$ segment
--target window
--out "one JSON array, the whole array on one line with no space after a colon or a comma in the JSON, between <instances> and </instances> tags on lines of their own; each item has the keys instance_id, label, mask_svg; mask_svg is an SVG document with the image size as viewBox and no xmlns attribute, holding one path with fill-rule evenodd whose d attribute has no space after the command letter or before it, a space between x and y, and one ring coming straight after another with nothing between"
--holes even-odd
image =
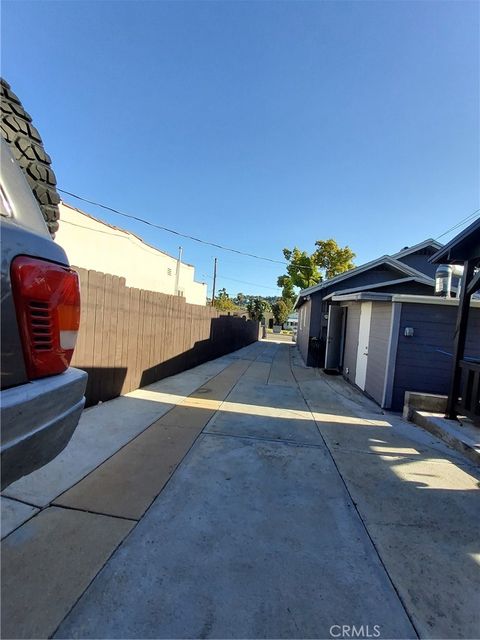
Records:
<instances>
[{"instance_id":1,"label":"window","mask_svg":"<svg viewBox=\"0 0 480 640\"><path fill-rule=\"evenodd\" d=\"M171 268L167 268L167 274L168 276L172 276L172 270Z\"/></svg>"},{"instance_id":2,"label":"window","mask_svg":"<svg viewBox=\"0 0 480 640\"><path fill-rule=\"evenodd\" d=\"M184 297L184 290L180 289L178 289L178 296Z\"/></svg>"}]
</instances>

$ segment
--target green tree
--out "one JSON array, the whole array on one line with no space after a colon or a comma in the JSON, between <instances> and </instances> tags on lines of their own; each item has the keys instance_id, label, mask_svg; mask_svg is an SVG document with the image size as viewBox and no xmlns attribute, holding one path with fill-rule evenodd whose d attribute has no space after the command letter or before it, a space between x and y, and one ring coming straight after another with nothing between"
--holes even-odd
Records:
<instances>
[{"instance_id":1,"label":"green tree","mask_svg":"<svg viewBox=\"0 0 480 640\"><path fill-rule=\"evenodd\" d=\"M318 283L322 278L315 261L315 254L310 255L294 246L293 250L285 248L283 252L285 258L289 264L286 269L292 286L298 287L302 289L309 287Z\"/></svg>"},{"instance_id":2,"label":"green tree","mask_svg":"<svg viewBox=\"0 0 480 640\"><path fill-rule=\"evenodd\" d=\"M250 298L246 306L250 319L260 322L263 320L265 311L267 311L270 307L267 301L264 300L259 297L254 298Z\"/></svg>"},{"instance_id":3,"label":"green tree","mask_svg":"<svg viewBox=\"0 0 480 640\"><path fill-rule=\"evenodd\" d=\"M317 265L323 272L326 279L330 279L339 274L354 268L353 258L357 255L347 246L341 248L335 240L331 238L327 240L317 240L315 244L317 248L314 254L314 258Z\"/></svg>"},{"instance_id":4,"label":"green tree","mask_svg":"<svg viewBox=\"0 0 480 640\"><path fill-rule=\"evenodd\" d=\"M291 309L293 306L296 296L292 282L291 278L287 275L282 275L277 280L277 285L282 288L282 298L287 305Z\"/></svg>"},{"instance_id":5,"label":"green tree","mask_svg":"<svg viewBox=\"0 0 480 640\"><path fill-rule=\"evenodd\" d=\"M294 287L304 289L316 284L325 278L329 279L354 267L353 260L356 254L347 246L341 248L334 239L318 240L315 243L316 248L313 254L309 255L306 251L302 251L296 247L292 250L284 249L283 253L288 263L286 273L277 279L277 285L282 288L282 298L287 302L294 299Z\"/></svg>"},{"instance_id":6,"label":"green tree","mask_svg":"<svg viewBox=\"0 0 480 640\"><path fill-rule=\"evenodd\" d=\"M243 307L247 304L248 300L248 297L244 294L240 292L241 293L237 293L236 297L233 299L235 303L236 304L241 307Z\"/></svg>"},{"instance_id":7,"label":"green tree","mask_svg":"<svg viewBox=\"0 0 480 640\"><path fill-rule=\"evenodd\" d=\"M238 310L238 307L230 297L225 288L219 290L217 296L214 301L213 305L217 310L222 311L234 311Z\"/></svg>"},{"instance_id":8,"label":"green tree","mask_svg":"<svg viewBox=\"0 0 480 640\"><path fill-rule=\"evenodd\" d=\"M283 299L279 299L277 302L272 305L272 310L274 317L276 325L283 325L287 320L290 310L286 303Z\"/></svg>"}]
</instances>

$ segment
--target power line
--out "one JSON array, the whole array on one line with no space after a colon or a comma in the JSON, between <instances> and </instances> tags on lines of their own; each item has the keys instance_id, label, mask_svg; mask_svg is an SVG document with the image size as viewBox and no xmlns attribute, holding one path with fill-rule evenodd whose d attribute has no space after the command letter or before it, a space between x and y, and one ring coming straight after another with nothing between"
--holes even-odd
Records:
<instances>
[{"instance_id":1,"label":"power line","mask_svg":"<svg viewBox=\"0 0 480 640\"><path fill-rule=\"evenodd\" d=\"M234 282L244 284L251 286L269 289L272 290L277 291L282 288L280 287L275 287L264 285L260 285L256 283L249 282L228 277L219 274L218 279L223 280L233 281ZM202 273L201 276L204 277L208 278L212 281L212 276L208 275L209 274Z\"/></svg>"},{"instance_id":2,"label":"power line","mask_svg":"<svg viewBox=\"0 0 480 640\"><path fill-rule=\"evenodd\" d=\"M217 248L225 251L234 253L248 257L284 266L289 266L289 263L287 262L253 254L197 238L146 220L140 217L122 212L114 208L97 202L78 195L63 189L57 188L58 191L65 194L82 201L117 214L121 216L173 234L199 243ZM295 269L302 270L310 270L310 267L306 266L297 265ZM244 282L244 284L249 284Z\"/></svg>"},{"instance_id":3,"label":"power line","mask_svg":"<svg viewBox=\"0 0 480 640\"><path fill-rule=\"evenodd\" d=\"M59 188L58 191L80 200L101 208L112 212L123 217L137 221L147 225L167 232L199 243L215 247L222 250L231 252L260 260L283 265L284 266L288 264L288 263L262 256L260 256L204 240L151 222L142 218L120 211L114 208L77 195L71 192Z\"/></svg>"},{"instance_id":4,"label":"power line","mask_svg":"<svg viewBox=\"0 0 480 640\"><path fill-rule=\"evenodd\" d=\"M435 240L437 240L442 237L448 234L452 231L456 229L461 226L468 221L472 220L476 215L476 214L480 212L480 207L468 216L457 223L452 227L440 235L435 238Z\"/></svg>"},{"instance_id":5,"label":"power line","mask_svg":"<svg viewBox=\"0 0 480 640\"><path fill-rule=\"evenodd\" d=\"M126 218L131 219L166 232L194 241L198 243L214 247L221 250L272 263L284 266L290 266L287 262L257 255L201 239L149 221L137 216L131 215L114 208L83 197L66 190L58 188L58 191L84 202L88 203ZM473 219L476 214L480 212L479 208L434 239L437 240L448 234L464 224ZM310 267L297 265L296 269L310 269Z\"/></svg>"},{"instance_id":6,"label":"power line","mask_svg":"<svg viewBox=\"0 0 480 640\"><path fill-rule=\"evenodd\" d=\"M254 283L240 280L228 277L220 276L220 278L221 278L238 283L256 287L264 288L277 291L281 289L281 287L274 287L265 285L261 285Z\"/></svg>"}]
</instances>

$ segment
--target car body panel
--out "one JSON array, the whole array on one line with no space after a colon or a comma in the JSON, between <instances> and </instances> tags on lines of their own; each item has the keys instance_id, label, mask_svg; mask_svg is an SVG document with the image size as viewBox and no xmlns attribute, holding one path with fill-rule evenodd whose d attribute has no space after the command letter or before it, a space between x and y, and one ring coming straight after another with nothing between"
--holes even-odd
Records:
<instances>
[{"instance_id":1,"label":"car body panel","mask_svg":"<svg viewBox=\"0 0 480 640\"><path fill-rule=\"evenodd\" d=\"M84 396L87 379L87 372L71 367L63 373L1 391L2 440L1 447L2 489L13 481L41 466L57 455L67 444L77 424L85 402Z\"/></svg>"},{"instance_id":2,"label":"car body panel","mask_svg":"<svg viewBox=\"0 0 480 640\"><path fill-rule=\"evenodd\" d=\"M2 189L6 201L7 215L6 217L23 229L27 229L39 236L47 239L51 239L46 223L26 179L22 170L17 163L14 158L7 143L0 137L0 165Z\"/></svg>"},{"instance_id":3,"label":"car body panel","mask_svg":"<svg viewBox=\"0 0 480 640\"><path fill-rule=\"evenodd\" d=\"M7 144L0 137L1 159L1 205L0 225L2 250L0 274L1 296L1 389L0 393L1 415L1 437L2 489L10 483L50 461L66 446L77 424L85 402L84 395L87 377L87 373L70 367L64 373L32 381L28 380L11 283L11 265L14 258L20 255L38 258L69 267L68 259L63 249L52 240L40 209L20 168L15 161Z\"/></svg>"},{"instance_id":4,"label":"car body panel","mask_svg":"<svg viewBox=\"0 0 480 640\"><path fill-rule=\"evenodd\" d=\"M2 389L27 382L27 378L15 307L12 294L10 270L13 259L20 254L35 257L68 266L68 259L63 249L52 240L42 214L21 169L14 160L7 144L0 138L1 155L0 159L2 200L6 200L6 208L10 215L0 215L1 247L0 281L1 293L1 367L0 388Z\"/></svg>"}]
</instances>

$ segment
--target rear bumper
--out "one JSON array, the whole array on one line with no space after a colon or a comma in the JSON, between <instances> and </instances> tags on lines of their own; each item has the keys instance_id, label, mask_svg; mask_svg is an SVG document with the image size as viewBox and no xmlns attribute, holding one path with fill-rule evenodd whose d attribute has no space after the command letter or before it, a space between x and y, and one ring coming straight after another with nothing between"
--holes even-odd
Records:
<instances>
[{"instance_id":1,"label":"rear bumper","mask_svg":"<svg viewBox=\"0 0 480 640\"><path fill-rule=\"evenodd\" d=\"M1 405L1 485L2 489L21 477L46 464L65 448L77 425L85 402L84 394L88 375L83 371L70 367L65 373L4 390L0 393Z\"/></svg>"}]
</instances>

